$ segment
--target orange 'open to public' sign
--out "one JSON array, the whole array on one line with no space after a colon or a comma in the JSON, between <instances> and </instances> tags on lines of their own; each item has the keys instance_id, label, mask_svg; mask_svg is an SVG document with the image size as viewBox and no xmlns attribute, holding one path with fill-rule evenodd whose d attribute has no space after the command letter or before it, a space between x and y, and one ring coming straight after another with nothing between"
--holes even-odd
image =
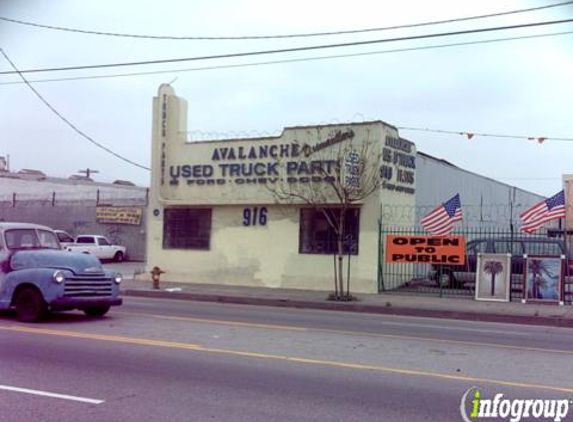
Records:
<instances>
[{"instance_id":1,"label":"orange 'open to public' sign","mask_svg":"<svg viewBox=\"0 0 573 422\"><path fill-rule=\"evenodd\" d=\"M461 265L465 264L465 240L463 236L447 236L443 237L429 236L393 235L387 235L386 240L386 263L415 263L438 264Z\"/></svg>"}]
</instances>

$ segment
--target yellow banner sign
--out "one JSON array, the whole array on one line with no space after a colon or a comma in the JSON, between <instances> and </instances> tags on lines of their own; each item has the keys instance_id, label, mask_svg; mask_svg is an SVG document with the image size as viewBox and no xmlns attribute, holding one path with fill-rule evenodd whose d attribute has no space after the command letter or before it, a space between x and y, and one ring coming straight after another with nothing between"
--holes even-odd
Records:
<instances>
[{"instance_id":1,"label":"yellow banner sign","mask_svg":"<svg viewBox=\"0 0 573 422\"><path fill-rule=\"evenodd\" d=\"M105 224L116 224L139 225L141 224L142 212L142 208L138 207L98 206L96 208L96 216L97 222Z\"/></svg>"}]
</instances>

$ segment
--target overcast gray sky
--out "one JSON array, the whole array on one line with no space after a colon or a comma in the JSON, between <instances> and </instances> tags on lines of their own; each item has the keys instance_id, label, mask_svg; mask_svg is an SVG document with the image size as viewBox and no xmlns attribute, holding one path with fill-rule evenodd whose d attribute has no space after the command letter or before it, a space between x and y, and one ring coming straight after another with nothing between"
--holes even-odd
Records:
<instances>
[{"instance_id":1,"label":"overcast gray sky","mask_svg":"<svg viewBox=\"0 0 573 422\"><path fill-rule=\"evenodd\" d=\"M152 99L161 83L172 82L177 94L189 100L189 135L195 139L207 136L233 137L233 133L277 134L286 126L370 120L382 120L396 126L447 131L572 139L544 141L478 136L471 138L455 134L400 129L401 136L415 142L419 151L447 160L463 168L548 196L561 189L561 174L573 172L573 34L492 43L288 63L189 71L197 68L371 52L573 31L573 23L513 30L294 53L130 67L24 74L31 81L144 72L171 71L159 74L33 83L34 88L61 114L96 141L144 167L150 165ZM459 18L549 5L563 1L516 0L508 1L378 1L356 0L349 2L291 0L287 2L211 0L81 0L0 0L0 17L53 26L116 33L188 37L292 34L382 27ZM372 40L560 20L573 19L573 4L493 18L397 30L308 38L226 41L157 40L113 37L43 29L0 20L0 46L20 70L156 60ZM130 180L142 186L149 185L149 172L116 158L87 141L59 120L32 92L16 75L0 75L0 155L10 155L12 171L30 167L54 176L66 177L88 167L101 172L93 177L99 181ZM14 69L0 56L0 72Z\"/></svg>"}]
</instances>

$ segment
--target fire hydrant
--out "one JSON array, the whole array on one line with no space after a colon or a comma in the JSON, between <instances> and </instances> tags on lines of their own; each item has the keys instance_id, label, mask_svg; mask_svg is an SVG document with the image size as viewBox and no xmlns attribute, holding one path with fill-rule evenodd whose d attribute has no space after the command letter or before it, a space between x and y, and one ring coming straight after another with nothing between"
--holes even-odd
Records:
<instances>
[{"instance_id":1,"label":"fire hydrant","mask_svg":"<svg viewBox=\"0 0 573 422\"><path fill-rule=\"evenodd\" d=\"M159 287L160 275L166 271L161 270L158 266L154 266L150 273L151 273L153 285L153 289L159 289Z\"/></svg>"}]
</instances>

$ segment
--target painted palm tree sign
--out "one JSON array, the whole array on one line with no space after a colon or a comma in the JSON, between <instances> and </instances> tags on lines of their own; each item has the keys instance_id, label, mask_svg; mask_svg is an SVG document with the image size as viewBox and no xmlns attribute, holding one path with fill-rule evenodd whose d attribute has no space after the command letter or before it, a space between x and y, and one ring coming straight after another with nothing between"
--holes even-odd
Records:
<instances>
[{"instance_id":1,"label":"painted palm tree sign","mask_svg":"<svg viewBox=\"0 0 573 422\"><path fill-rule=\"evenodd\" d=\"M478 262L476 274L476 300L509 301L510 273L511 256L508 254L478 254Z\"/></svg>"},{"instance_id":2,"label":"painted palm tree sign","mask_svg":"<svg viewBox=\"0 0 573 422\"><path fill-rule=\"evenodd\" d=\"M535 257L531 256L526 259L525 289L525 300L559 301L561 296L561 277L562 259L559 257L543 257L539 256Z\"/></svg>"}]
</instances>

